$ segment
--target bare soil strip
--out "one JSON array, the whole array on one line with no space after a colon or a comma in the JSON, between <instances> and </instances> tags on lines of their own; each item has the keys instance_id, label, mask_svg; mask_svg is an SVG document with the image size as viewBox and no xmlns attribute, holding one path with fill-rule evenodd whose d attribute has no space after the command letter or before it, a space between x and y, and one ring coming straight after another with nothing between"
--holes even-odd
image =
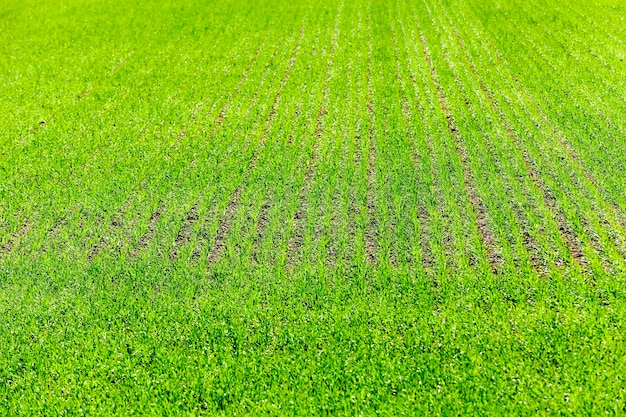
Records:
<instances>
[{"instance_id":1,"label":"bare soil strip","mask_svg":"<svg viewBox=\"0 0 626 417\"><path fill-rule=\"evenodd\" d=\"M5 260L11 253L15 247L15 246L23 236L25 236L32 226L32 221L30 217L25 217L23 221L21 226L12 234L11 238L0 247L0 261Z\"/></svg>"},{"instance_id":2,"label":"bare soil strip","mask_svg":"<svg viewBox=\"0 0 626 417\"><path fill-rule=\"evenodd\" d=\"M401 66L395 30L393 30L394 54L396 68L397 80L401 88L402 100L402 116L405 122L407 136L410 140L411 144L411 157L416 173L417 168L420 164L420 157L415 144L416 139L412 129L412 123L413 113L409 102L406 96L407 85L401 71ZM430 243L430 235L429 231L430 219L429 213L424 205L421 203L417 210L418 216L419 240L419 246L422 268L427 273L433 273L435 264ZM415 90L416 80L412 71L410 73L410 82ZM412 256L408 256L409 263L413 262ZM424 111L419 103L419 112ZM417 186L423 186L422 183Z\"/></svg>"},{"instance_id":3,"label":"bare soil strip","mask_svg":"<svg viewBox=\"0 0 626 417\"><path fill-rule=\"evenodd\" d=\"M306 214L308 207L308 197L310 190L320 152L320 142L324 133L328 102L328 84L332 71L332 53L328 64L326 81L323 90L323 101L318 113L315 124L315 142L313 146L313 151L307 163L305 176L299 192L298 199L299 203L292 221L294 229L294 233L288 245L287 265L291 269L297 262L297 258L304 243L304 236L306 225Z\"/></svg>"},{"instance_id":4,"label":"bare soil strip","mask_svg":"<svg viewBox=\"0 0 626 417\"><path fill-rule=\"evenodd\" d=\"M548 271L547 263L542 255L537 241L530 235L529 222L522 208L512 200L510 202L512 211L514 215L515 221L522 229L524 235L522 243L529 256L530 263L534 270L540 275L545 276ZM463 42L455 28L451 27L455 36L457 44L463 53L466 63L478 81L484 95L502 121L504 121L502 114L491 94L482 81L476 68L468 55ZM506 125L504 127L510 137L512 137L510 126ZM511 188L505 185L507 194L512 195ZM485 146L491 147L487 140ZM472 106L468 102L467 107Z\"/></svg>"},{"instance_id":5,"label":"bare soil strip","mask_svg":"<svg viewBox=\"0 0 626 417\"><path fill-rule=\"evenodd\" d=\"M569 158L584 176L587 181L593 185L602 197L608 204L617 223L626 232L626 221L618 206L613 199L609 197L603 186L596 179L588 168L583 163L572 146L555 124L550 121L540 106L531 95L527 93L526 97L532 102L545 124L549 129L552 136L557 138ZM608 236L613 240L615 248L620 251L622 255L626 256L624 244L616 234L607 217L605 212L598 207L596 211L598 215L600 223L608 233ZM592 248L596 254L601 255L605 254L597 232L593 229L586 218L582 218L581 221L586 233L590 240ZM610 267L605 257L601 256L604 269L608 271ZM588 193L585 185L578 183L577 185L583 192ZM514 79L522 91L525 91L517 78ZM484 88L484 83L480 85Z\"/></svg>"},{"instance_id":6,"label":"bare soil strip","mask_svg":"<svg viewBox=\"0 0 626 417\"><path fill-rule=\"evenodd\" d=\"M53 225L47 229L46 234L45 240L41 246L37 251L37 255L46 254L53 250L58 252L60 249L64 248L67 242L64 241L60 242L58 241L61 230L67 223L67 219L71 216L75 209L70 207L65 214L58 217L55 221Z\"/></svg>"},{"instance_id":7,"label":"bare soil strip","mask_svg":"<svg viewBox=\"0 0 626 417\"><path fill-rule=\"evenodd\" d=\"M179 255L180 247L189 243L191 238L191 234L194 224L199 220L198 208L202 201L202 198L199 203L195 204L186 214L184 223L180 230L175 239L169 255L169 259L173 261L177 260Z\"/></svg>"},{"instance_id":8,"label":"bare soil strip","mask_svg":"<svg viewBox=\"0 0 626 417\"><path fill-rule=\"evenodd\" d=\"M320 153L321 140L325 130L325 121L328 113L329 97L329 85L333 69L333 58L337 48L337 40L338 32L337 25L335 25L331 46L329 59L326 70L326 75L322 89L323 93L322 103L319 109L315 123L315 141L313 145L313 151L307 163L305 176L298 195L298 205L292 220L293 228L293 234L287 246L287 268L292 269L298 262L301 255L301 250L304 244L304 238L307 220L306 213L308 209L308 198Z\"/></svg>"},{"instance_id":9,"label":"bare soil strip","mask_svg":"<svg viewBox=\"0 0 626 417\"><path fill-rule=\"evenodd\" d=\"M306 225L306 212L308 208L308 198L314 173L314 168L319 157L319 151L317 142L314 151L307 164L306 173L301 187L299 191L298 200L299 202L295 213L292 220L294 230L293 235L288 244L287 267L292 268L297 263L300 250L304 243L304 236ZM316 133L316 137L319 139L321 133Z\"/></svg>"},{"instance_id":10,"label":"bare soil strip","mask_svg":"<svg viewBox=\"0 0 626 417\"><path fill-rule=\"evenodd\" d=\"M58 218L54 225L50 228L48 232L49 236L53 239L58 239L61 228L63 226L67 223L67 215L65 215Z\"/></svg>"},{"instance_id":11,"label":"bare soil strip","mask_svg":"<svg viewBox=\"0 0 626 417\"><path fill-rule=\"evenodd\" d=\"M165 203L161 202L156 209L152 214L149 221L146 232L141 236L131 254L131 258L137 258L139 252L147 247L152 239L154 238L156 225L160 219L164 208L164 204Z\"/></svg>"},{"instance_id":12,"label":"bare soil strip","mask_svg":"<svg viewBox=\"0 0 626 417\"><path fill-rule=\"evenodd\" d=\"M377 259L378 225L376 215L376 148L375 141L376 139L374 129L375 117L373 104L374 94L372 66L373 58L373 43L370 23L368 22L367 26L368 42L368 48L367 89L367 101L368 127L368 139L370 146L368 157L367 182L367 203L368 224L365 233L365 247L366 259L369 264L375 264Z\"/></svg>"},{"instance_id":13,"label":"bare soil strip","mask_svg":"<svg viewBox=\"0 0 626 417\"><path fill-rule=\"evenodd\" d=\"M553 136L557 138L564 149L567 156L582 173L587 181L593 185L604 201L608 203L612 216L617 224L615 225L622 229L622 233L626 232L626 215L623 211L598 180L594 176L578 155L576 151L558 128L547 116L540 105L513 73L499 51L487 42L486 44L493 53L502 68L509 74L509 78L519 87L519 91L530 101ZM600 216L600 221L613 239L618 250L623 254L626 249L623 241L617 237L617 232L610 223L603 211L597 211ZM458 32L455 31L455 35L459 37Z\"/></svg>"},{"instance_id":14,"label":"bare soil strip","mask_svg":"<svg viewBox=\"0 0 626 417\"><path fill-rule=\"evenodd\" d=\"M350 222L343 223L343 220L348 220L344 215L344 208L342 204L345 196L344 192L348 192L348 199L351 189L350 184L346 184L345 189L341 185L332 195L329 209L330 215L330 229L327 229L329 238L326 259L326 267L335 268L346 259L346 247L342 243L342 237L350 237ZM338 171L339 181L344 181L344 178L348 173L347 165L352 163L352 158L348 155L349 147L346 142L351 139L351 133L349 128L346 126L341 134L341 141L338 146L339 152L339 162ZM343 189L340 192L339 188Z\"/></svg>"},{"instance_id":15,"label":"bare soil strip","mask_svg":"<svg viewBox=\"0 0 626 417\"><path fill-rule=\"evenodd\" d=\"M375 193L376 185L376 168L375 170L376 152L375 148L372 144L369 151L368 160L367 185L368 184L367 202L368 226L365 233L367 261L371 264L375 264L376 262L377 253L376 243L378 236L378 228L376 216L376 197ZM372 141L374 136L372 127L367 130L371 141ZM372 117L371 105L368 103L368 111Z\"/></svg>"},{"instance_id":16,"label":"bare soil strip","mask_svg":"<svg viewBox=\"0 0 626 417\"><path fill-rule=\"evenodd\" d=\"M557 225L562 238L566 244L573 259L583 270L586 270L588 262L585 257L581 243L562 211L558 206L557 202L553 195L547 188L541 179L535 164L530 158L526 151L523 151L523 158L529 173L530 178L535 186L541 193L543 197L545 205L549 208Z\"/></svg>"},{"instance_id":17,"label":"bare soil strip","mask_svg":"<svg viewBox=\"0 0 626 417\"><path fill-rule=\"evenodd\" d=\"M278 91L275 96L260 139L257 148L250 161L247 169L239 185L235 190L223 215L220 222L215 242L207 258L207 266L212 266L219 260L225 248L226 240L230 233L232 227L232 223L238 207L240 195L243 188L247 182L251 172L255 169L267 137L267 133L275 118L278 105L282 96L282 92L289 78L291 70L295 62L297 53L300 47L300 43L304 34L304 25L300 31L299 38L291 54L288 66L283 75Z\"/></svg>"},{"instance_id":18,"label":"bare soil strip","mask_svg":"<svg viewBox=\"0 0 626 417\"><path fill-rule=\"evenodd\" d=\"M349 238L350 246L346 249L345 258L348 264L353 265L355 258L355 246L354 244L357 238L357 231L358 229L357 220L359 216L359 210L357 198L357 191L355 185L356 181L351 181L349 192L347 233ZM357 122L353 139L354 144L353 167L359 167L361 155L360 154L359 143L361 139L359 134L360 128L360 122Z\"/></svg>"},{"instance_id":19,"label":"bare soil strip","mask_svg":"<svg viewBox=\"0 0 626 417\"><path fill-rule=\"evenodd\" d=\"M422 268L426 273L431 274L434 272L435 262L430 242L431 237L430 226L431 219L425 205L421 204L417 209L419 226L419 245ZM408 101L405 96L403 99L403 109L402 113L407 125L407 134L412 143L412 160L415 167L421 165L420 157L414 144L415 140L414 135L411 129L411 124L412 112ZM413 78L412 83L416 82Z\"/></svg>"},{"instance_id":20,"label":"bare soil strip","mask_svg":"<svg viewBox=\"0 0 626 417\"><path fill-rule=\"evenodd\" d=\"M268 195L265 196L258 218L256 230L256 234L254 237L253 241L251 257L254 262L259 262L259 257L261 250L261 244L266 236L269 225L269 212L272 207L272 203L274 200L273 192L271 190ZM302 102L298 102L294 115L295 123L297 124L302 113ZM294 133L293 132L289 134L288 144L293 144ZM300 166L304 163L300 161L298 165ZM306 161L307 168L310 161Z\"/></svg>"},{"instance_id":21,"label":"bare soil strip","mask_svg":"<svg viewBox=\"0 0 626 417\"><path fill-rule=\"evenodd\" d=\"M536 166L527 153L523 151L523 158L530 177L534 185L541 193L543 197L545 205L549 208L556 222L562 238L575 261L584 266L588 263L586 259L580 242L556 201L543 182L537 170ZM500 119L501 124L504 128L510 138L518 149L524 149L516 134L508 123L491 92L486 86L481 78L477 69L469 57L461 38L454 27L453 32L457 40L459 46L463 52L469 67L477 79L484 95ZM527 228L528 222L523 214L522 209L516 206L513 208L519 220L524 232L524 244L529 254L534 268L541 274L545 274L547 269L545 262L538 251L538 244L530 235Z\"/></svg>"},{"instance_id":22,"label":"bare soil strip","mask_svg":"<svg viewBox=\"0 0 626 417\"><path fill-rule=\"evenodd\" d=\"M196 224L200 216L198 209L201 205L205 196L200 195L198 202L194 206L194 210L197 220L191 211L185 216L185 220L170 252L170 260L177 260L181 247L190 243L194 225ZM208 136L213 136L221 126L223 122L227 117L227 112L237 96L248 77L252 66L260 54L262 46L257 49L254 58L243 73L240 80L227 101L223 106L215 121L213 128ZM195 263L198 261L204 246L204 241L208 240L208 233L205 227L201 227L200 234L201 240L194 249L191 256L191 261ZM212 204L208 214L204 216L203 224L206 225L211 218L215 216L214 207ZM259 94L257 89L250 103L255 102ZM280 48L276 48L269 61L271 61L278 52ZM246 111L244 117L250 113L251 103ZM191 164L189 169L197 163L195 158ZM182 130L181 135L186 134Z\"/></svg>"},{"instance_id":23,"label":"bare soil strip","mask_svg":"<svg viewBox=\"0 0 626 417\"><path fill-rule=\"evenodd\" d=\"M556 200L547 188L538 172L535 164L525 150L522 155L526 168L534 186L540 191L545 204L549 209L558 227L562 239L565 243L574 260L583 266L588 263L584 255L581 242L577 237L558 204ZM520 208L516 207L515 209L521 221L525 235L524 243L538 271L545 271L544 261L539 261L541 258L537 252L537 242L529 236L526 226L527 222ZM518 137L504 117L502 112L495 101L491 93L481 81L481 88L489 101L500 118L502 124L507 134L519 149L524 149Z\"/></svg>"},{"instance_id":24,"label":"bare soil strip","mask_svg":"<svg viewBox=\"0 0 626 417\"><path fill-rule=\"evenodd\" d=\"M116 230L121 228L123 223L122 220L123 216L130 206L136 196L136 192L132 192L125 200L112 217L110 223L100 236L99 241L91 247L87 256L89 262L92 262L95 257L96 257L103 251L111 237L116 233Z\"/></svg>"},{"instance_id":25,"label":"bare soil strip","mask_svg":"<svg viewBox=\"0 0 626 417\"><path fill-rule=\"evenodd\" d=\"M455 140L456 144L456 148L463 169L465 190L469 197L476 220L477 227L485 250L489 264L493 273L499 273L504 263L504 260L499 246L494 236L486 213L486 209L482 200L475 191L473 174L470 168L469 159L465 148L459 134L442 88L438 79L434 65L431 58L426 40L420 30L420 41L423 47L425 60L429 66L431 75L431 79L435 86L438 96L440 106L445 115L449 132Z\"/></svg>"},{"instance_id":26,"label":"bare soil strip","mask_svg":"<svg viewBox=\"0 0 626 417\"><path fill-rule=\"evenodd\" d=\"M109 238L115 234L117 229L122 227L121 219L126 211L131 205L137 193L136 188L127 198L114 215L111 221L107 227L103 232L101 238L98 243L91 248L88 254L88 260L91 262L93 258L100 254L106 245ZM211 134L215 133L225 118L226 112L234 100L248 76L251 68L256 61L262 49L263 44L256 50L255 54L244 71L237 85L228 98L214 122L214 126ZM213 97L209 96L196 104L189 118L182 128L178 135L179 139L185 137L187 129L196 122L199 113L206 103ZM137 256L138 252L142 247L147 246L147 242L142 242L145 244L137 244L131 253L132 258ZM137 188L144 188L147 175L139 183ZM195 166L195 160L190 163L188 170ZM179 143L174 143L171 147L177 147Z\"/></svg>"},{"instance_id":27,"label":"bare soil strip","mask_svg":"<svg viewBox=\"0 0 626 417\"><path fill-rule=\"evenodd\" d=\"M433 241L433 237L437 233L432 229L436 228L436 219L433 219L431 214L425 205L419 207L418 216L421 225L420 234L420 249L422 256L422 267L426 273L431 274L434 289L439 286L439 280L437 276L437 261L435 257L432 245ZM439 180L435 174L437 171L437 165L431 133L427 130L425 136L425 141L426 151L428 155L420 156L416 144L413 144L412 151L413 160L416 167L426 159L430 165L430 170L433 175L431 188L434 194L436 209L441 215L445 225L449 216L445 206L443 197ZM409 66L409 78L413 93L418 96L417 105L418 114L424 115L425 112L420 95L420 83L427 88L427 81L422 77L418 80L415 70ZM447 258L454 266L453 257L454 249L452 245L452 238L450 230L444 227L441 231L442 237L441 242L444 253ZM430 123L422 116L426 130ZM411 114L406 110L407 104L404 111L407 115ZM403 34L407 36L402 26ZM412 32L410 39L414 37ZM417 51L414 44L413 49ZM409 47L406 43L404 47ZM407 48L407 52L411 51Z\"/></svg>"},{"instance_id":28,"label":"bare soil strip","mask_svg":"<svg viewBox=\"0 0 626 417\"><path fill-rule=\"evenodd\" d=\"M270 201L274 200L270 194L264 201L261 207L257 222L256 233L253 240L252 250L251 257L254 262L259 263L259 256L261 249L261 244L267 232L267 228L269 227L269 213L271 206Z\"/></svg>"}]
</instances>

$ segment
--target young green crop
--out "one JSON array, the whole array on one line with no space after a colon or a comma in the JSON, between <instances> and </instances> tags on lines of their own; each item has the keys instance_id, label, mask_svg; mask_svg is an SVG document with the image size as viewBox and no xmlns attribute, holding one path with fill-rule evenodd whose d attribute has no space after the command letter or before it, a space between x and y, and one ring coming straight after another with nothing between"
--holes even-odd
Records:
<instances>
[{"instance_id":1,"label":"young green crop","mask_svg":"<svg viewBox=\"0 0 626 417\"><path fill-rule=\"evenodd\" d=\"M623 192L626 124L623 5L614 0L592 2L371 0L357 2L301 0L250 3L242 0L105 2L72 0L62 3L11 0L0 5L0 267L0 415L161 414L204 415L449 415L624 414L626 406L622 369L626 368L626 198Z\"/></svg>"}]
</instances>

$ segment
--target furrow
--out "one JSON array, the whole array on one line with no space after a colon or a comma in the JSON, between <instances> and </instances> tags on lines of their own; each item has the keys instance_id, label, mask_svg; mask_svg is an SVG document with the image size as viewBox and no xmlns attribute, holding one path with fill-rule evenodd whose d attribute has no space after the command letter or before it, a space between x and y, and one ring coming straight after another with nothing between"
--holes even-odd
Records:
<instances>
[{"instance_id":1,"label":"furrow","mask_svg":"<svg viewBox=\"0 0 626 417\"><path fill-rule=\"evenodd\" d=\"M430 68L431 80L434 84L438 95L439 102L441 109L444 113L450 135L455 139L457 152L463 169L464 183L465 191L469 197L476 221L476 223L492 272L499 273L504 263L501 249L498 245L492 231L490 223L486 213L486 209L482 200L475 190L474 183L473 174L470 168L469 159L462 140L455 125L454 119L450 111L445 94L439 82L435 68L424 36L420 31L419 38L424 50L424 57L427 63Z\"/></svg>"},{"instance_id":2,"label":"furrow","mask_svg":"<svg viewBox=\"0 0 626 417\"><path fill-rule=\"evenodd\" d=\"M269 214L271 207L270 202L274 200L273 196L270 193L266 198L261 207L257 222L256 231L253 241L251 258L254 263L259 263L259 254L261 249L261 245L267 232L269 224Z\"/></svg>"},{"instance_id":3,"label":"furrow","mask_svg":"<svg viewBox=\"0 0 626 417\"><path fill-rule=\"evenodd\" d=\"M155 176L155 172L163 172L163 166L157 170L149 171L144 175L121 205L113 216L112 220L101 234L101 238L88 252L89 261L103 252L105 248L115 241L118 241L118 249L122 250L123 242L132 239L130 231L137 225L130 221L125 224L122 220L130 208L137 204L137 199L147 193L146 189L150 183L152 189L161 184ZM198 123L198 117L208 101L216 97L209 95L195 105L190 115L181 127L176 139L164 149L162 155L168 155L168 161L175 152L181 152L180 147L182 139L188 136L188 130ZM247 78L262 49L262 44L254 53L236 84L234 89L229 92L220 112L214 119L212 123L213 128L210 135L214 135L221 126L224 117L219 117L228 109ZM177 188L180 183L180 178L185 176L195 168L197 164L196 155L178 175L179 179L168 188L172 190ZM135 244L130 251L133 258L137 255L144 246ZM161 197L162 201L167 201L171 196L171 190L167 197ZM216 100L212 107L213 110L220 101ZM160 158L154 158L155 163L161 162ZM143 236L139 238L147 242ZM171 166L175 166L172 161Z\"/></svg>"},{"instance_id":4,"label":"furrow","mask_svg":"<svg viewBox=\"0 0 626 417\"><path fill-rule=\"evenodd\" d=\"M233 193L226 209L221 218L214 244L207 258L207 266L211 266L218 262L226 246L226 240L230 234L233 220L238 208L240 195L243 188L247 183L251 172L255 169L259 158L262 152L267 133L275 118L278 105L282 96L282 92L290 75L290 72L295 62L297 53L300 47L300 43L304 34L304 24L300 31L298 40L291 54L288 66L282 77L278 91L274 97L270 111L265 123L265 126L258 143L257 148L249 162L243 178Z\"/></svg>"},{"instance_id":5,"label":"furrow","mask_svg":"<svg viewBox=\"0 0 626 417\"><path fill-rule=\"evenodd\" d=\"M423 271L429 274L433 274L436 264L431 245L431 232L430 227L431 217L426 207L426 202L420 202L417 211L418 228L419 232L418 238L419 242L419 255ZM407 126L407 135L411 141L411 158L416 172L419 165L422 164L423 156L420 155L415 145L416 139L411 128L411 121L413 117L410 105L406 97L403 97L402 110L403 117ZM416 79L411 79L412 84L416 82ZM418 184L418 186L423 186L426 184ZM399 71L397 76L401 77Z\"/></svg>"},{"instance_id":6,"label":"furrow","mask_svg":"<svg viewBox=\"0 0 626 417\"><path fill-rule=\"evenodd\" d=\"M509 202L517 224L521 227L523 235L522 239L522 243L529 256L530 263L535 271L540 275L545 276L549 270L548 265L541 252L537 240L533 237L529 227L529 221L522 208L511 196L513 192L511 185L505 182L505 189L510 198ZM457 45L463 54L465 61L475 78L478 80L481 90L496 114L498 115L509 137L514 140L514 134L508 125L504 121L503 115L494 100L491 94L484 84L476 68L468 55L463 42L455 28L450 27L455 37ZM500 172L502 171L501 162L496 160ZM485 143L488 148L493 148L487 139ZM472 105L466 101L467 106ZM526 201L531 201L528 197ZM452 23L448 18L450 25Z\"/></svg>"},{"instance_id":7,"label":"furrow","mask_svg":"<svg viewBox=\"0 0 626 417\"><path fill-rule=\"evenodd\" d=\"M545 204L551 211L563 239L566 244L573 259L584 271L588 262L585 257L581 243L562 211L558 206L557 201L544 184L538 172L536 165L530 158L527 152L523 150L523 159L527 167L529 175L534 185L542 194ZM519 147L522 145L518 143Z\"/></svg>"},{"instance_id":8,"label":"furrow","mask_svg":"<svg viewBox=\"0 0 626 417\"><path fill-rule=\"evenodd\" d=\"M401 101L401 114L404 125L405 135L409 139L411 156L410 157L414 172L416 173L416 182L415 187L419 190L426 191L426 185L423 177L421 177L420 168L423 158L416 146L417 139L413 131L413 121L414 115L409 101L407 97L407 84L403 75L399 48L397 44L397 35L394 27L391 32L394 40L394 58L396 75L396 79L400 87ZM429 229L430 217L423 197L420 195L417 203L416 212L417 217L414 226L416 229L416 235L412 237L418 242L416 248L411 250L407 256L407 260L409 264L420 262L422 271L428 274L433 274L435 265L435 261L430 242L431 238ZM417 88L415 75L412 70L409 70L409 80L414 90ZM422 104L418 101L417 106L418 113L424 112Z\"/></svg>"},{"instance_id":9,"label":"furrow","mask_svg":"<svg viewBox=\"0 0 626 417\"><path fill-rule=\"evenodd\" d=\"M433 286L436 290L440 285L440 278L448 267L455 265L453 239L451 228L452 218L444 198L441 174L437 175L438 171L438 166L433 139L438 133L433 131L432 111L437 105L436 101L432 101L427 98L432 92L427 81L429 70L423 66L424 60L418 58L424 54L417 47L418 43L411 41L418 37L414 31L408 32L402 21L400 21L404 40L409 38L410 42L404 42L406 54L409 61L408 70L408 77L412 92L412 101L417 109L420 117L422 129L415 130L416 141L412 145L412 153L415 168L423 166L426 174L424 188L426 192L423 203L418 205L418 216L421 221L422 227L420 231L419 244L422 255L421 263L425 271L432 274Z\"/></svg>"},{"instance_id":10,"label":"furrow","mask_svg":"<svg viewBox=\"0 0 626 417\"><path fill-rule=\"evenodd\" d=\"M148 223L146 232L140 237L137 243L131 252L130 256L133 259L137 258L141 251L149 246L150 242L154 239L156 226L161 217L165 207L163 202L160 202L155 211L152 213Z\"/></svg>"},{"instance_id":11,"label":"furrow","mask_svg":"<svg viewBox=\"0 0 626 417\"><path fill-rule=\"evenodd\" d=\"M548 188L539 175L535 165L529 165L530 157L527 152L524 157L526 166L535 173L532 177L534 185L540 190L544 200L552 212L552 216L557 220L559 229L574 259L589 273L587 266L589 262L585 257L581 240L576 235L568 221L562 209L558 207L558 202L549 192ZM476 67L470 63L471 70L476 74L481 90L494 110L506 132L518 149L524 149L523 145L511 127L492 94L478 74ZM596 232L586 218L581 218L580 221L590 242L591 248L595 254L599 256L604 270L610 273L611 269L610 263L607 259L605 251ZM561 137L559 141L564 149L570 146L556 127L552 125L552 137ZM567 152L570 159L575 162L575 166L586 172L581 161L575 155L571 147L571 153ZM615 233L611 233L612 228L608 228L609 236L616 243L615 247L624 254L618 239ZM539 113L546 117L541 108L530 94L525 94ZM602 211L598 211L600 224L606 225L609 223ZM509 73L516 83L518 91L525 91L524 86L514 77ZM584 175L588 181L597 184L591 175ZM577 186L585 195L588 191L579 184ZM464 46L461 47L466 55L466 59L470 62ZM455 36L460 39L458 32L453 28ZM546 123L550 124L549 120L545 119Z\"/></svg>"},{"instance_id":12,"label":"furrow","mask_svg":"<svg viewBox=\"0 0 626 417\"><path fill-rule=\"evenodd\" d=\"M257 219L255 232L252 241L252 247L250 257L253 262L259 265L262 251L262 246L267 234L271 219L272 211L276 209L276 199L274 190L270 189L264 197L260 209ZM298 125L305 124L301 117L303 101L299 100L295 107L292 130L287 137L287 141L288 146L293 146L294 138L298 136L299 132ZM298 158L298 162L295 169L298 173L309 164L309 158L304 158ZM302 150L302 143L298 149ZM306 159L306 162L302 163L302 159Z\"/></svg>"},{"instance_id":13,"label":"furrow","mask_svg":"<svg viewBox=\"0 0 626 417\"><path fill-rule=\"evenodd\" d=\"M123 225L123 216L131 205L137 193L133 192L126 198L112 217L108 226L100 236L100 238L98 242L92 246L88 253L87 257L89 262L92 262L94 258L98 256L110 242L112 238Z\"/></svg>"},{"instance_id":14,"label":"furrow","mask_svg":"<svg viewBox=\"0 0 626 417\"><path fill-rule=\"evenodd\" d=\"M26 217L23 221L20 227L13 233L8 241L3 244L0 248L0 261L4 261L10 256L12 252L19 242L21 238L25 236L31 228L33 224L33 219Z\"/></svg>"},{"instance_id":15,"label":"furrow","mask_svg":"<svg viewBox=\"0 0 626 417\"><path fill-rule=\"evenodd\" d=\"M308 161L304 178L303 183L298 194L298 205L295 213L292 219L293 228L294 230L293 235L287 246L288 253L287 258L287 265L289 269L293 268L300 260L301 250L304 244L304 240L306 225L306 214L308 207L308 198L315 171L315 166L319 157L319 153L318 144L321 136L321 132L316 132L316 136L317 140L312 154Z\"/></svg>"},{"instance_id":16,"label":"furrow","mask_svg":"<svg viewBox=\"0 0 626 417\"><path fill-rule=\"evenodd\" d=\"M306 166L306 172L297 197L298 204L292 220L293 230L293 234L287 245L287 268L291 271L302 259L302 250L304 245L307 221L307 213L309 206L309 197L317 166L321 151L322 141L326 127L326 119L328 114L330 81L333 74L333 60L337 45L337 30L336 24L333 33L326 72L322 88L322 102L318 111L315 123L313 150Z\"/></svg>"},{"instance_id":17,"label":"furrow","mask_svg":"<svg viewBox=\"0 0 626 417\"><path fill-rule=\"evenodd\" d=\"M360 67L363 60L363 52L360 47L357 51L346 51L347 63L345 67L339 70L340 75L346 73L345 82L345 90L346 94L343 100L351 105L345 107L345 116L340 116L344 126L345 132L342 143L340 180L342 181L339 202L336 206L337 220L333 225L337 254L335 262L339 267L353 270L357 265L357 259L363 259L361 254L357 252L357 248L360 244L361 238L358 224L360 215L358 202L362 178L360 178L360 169L362 162L361 140L363 123L361 119L364 79L362 74L355 75L355 69ZM348 43L362 42L364 24L362 11L358 10L353 20L348 37Z\"/></svg>"},{"instance_id":18,"label":"furrow","mask_svg":"<svg viewBox=\"0 0 626 417\"><path fill-rule=\"evenodd\" d=\"M373 105L374 88L373 83L372 65L373 57L373 42L371 32L371 26L369 21L367 25L368 41L368 47L367 88L367 103L368 127L367 131L368 135L369 150L367 162L367 208L368 222L365 234L365 249L367 262L371 264L375 264L377 259L377 248L378 228L376 212L376 155L375 134L374 130L375 126L375 117Z\"/></svg>"},{"instance_id":19,"label":"furrow","mask_svg":"<svg viewBox=\"0 0 626 417\"><path fill-rule=\"evenodd\" d=\"M487 40L485 44L489 47L489 51L493 53L500 68L506 71L509 80L517 86L517 91L523 95L531 104L549 131L552 136L557 138L559 143L564 150L569 159L582 174L588 183L586 188L593 188L602 201L608 203L612 221L608 219L603 219L610 224L613 223L613 227L618 227L622 229L621 234L626 233L626 213L624 213L615 199L598 180L584 163L577 152L557 125L548 118L543 108L536 99L521 82L509 67L501 53ZM624 248L623 244L619 245Z\"/></svg>"},{"instance_id":20,"label":"furrow","mask_svg":"<svg viewBox=\"0 0 626 417\"><path fill-rule=\"evenodd\" d=\"M169 255L169 259L173 261L177 259L179 255L180 247L189 243L191 238L191 233L195 223L198 221L199 217L199 204L202 204L202 199L200 199L200 202L193 205L193 206L186 214L184 223L177 235L175 239Z\"/></svg>"},{"instance_id":21,"label":"furrow","mask_svg":"<svg viewBox=\"0 0 626 417\"><path fill-rule=\"evenodd\" d=\"M204 243L209 237L206 227L210 220L216 216L215 210L216 202L210 203L207 211L205 208L204 199L211 197L205 194L209 192L206 188L198 197L191 209L186 213L182 220L182 225L174 242L170 251L170 260L175 261L179 256L185 247L192 242L195 228L197 224L201 224L198 233L199 240L191 252L190 262L194 264L198 262L203 251ZM248 77L252 63L244 72L235 90L231 94L231 96L218 115L212 128L208 134L210 139L216 137L220 128L224 130L223 124L227 117L227 111L235 101L234 99L241 90ZM240 117L241 120L246 120L258 99L263 83L261 80L257 86L251 99L246 101L247 105L243 107L245 111ZM199 156L196 153L193 160L186 170L182 177L188 176L197 165ZM279 48L276 48L270 57L269 62L273 61L274 57L278 54ZM262 77L262 80L267 76L269 69L268 65L265 72ZM261 48L258 48L255 60L259 53ZM204 218L202 222L198 221L200 217ZM208 185L212 184L209 180ZM194 219L197 215L198 219Z\"/></svg>"}]
</instances>

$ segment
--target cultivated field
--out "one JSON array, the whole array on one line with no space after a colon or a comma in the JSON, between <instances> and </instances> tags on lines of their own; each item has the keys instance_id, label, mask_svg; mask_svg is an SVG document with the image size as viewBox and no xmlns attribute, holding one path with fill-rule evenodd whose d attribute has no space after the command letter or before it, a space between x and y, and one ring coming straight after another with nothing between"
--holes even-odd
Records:
<instances>
[{"instance_id":1,"label":"cultivated field","mask_svg":"<svg viewBox=\"0 0 626 417\"><path fill-rule=\"evenodd\" d=\"M0 5L0 415L160 414L287 415L625 414L626 407L626 4L619 0L372 0L180 1L7 0Z\"/></svg>"}]
</instances>

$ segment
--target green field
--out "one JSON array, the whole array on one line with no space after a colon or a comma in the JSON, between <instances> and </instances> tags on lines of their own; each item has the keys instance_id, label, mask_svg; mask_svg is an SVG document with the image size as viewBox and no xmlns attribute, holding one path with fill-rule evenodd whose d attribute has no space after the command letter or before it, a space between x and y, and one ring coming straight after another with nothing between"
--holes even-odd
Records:
<instances>
[{"instance_id":1,"label":"green field","mask_svg":"<svg viewBox=\"0 0 626 417\"><path fill-rule=\"evenodd\" d=\"M619 0L361 0L178 0L5 0L0 7L0 415L390 415L626 415L626 3Z\"/></svg>"}]
</instances>

